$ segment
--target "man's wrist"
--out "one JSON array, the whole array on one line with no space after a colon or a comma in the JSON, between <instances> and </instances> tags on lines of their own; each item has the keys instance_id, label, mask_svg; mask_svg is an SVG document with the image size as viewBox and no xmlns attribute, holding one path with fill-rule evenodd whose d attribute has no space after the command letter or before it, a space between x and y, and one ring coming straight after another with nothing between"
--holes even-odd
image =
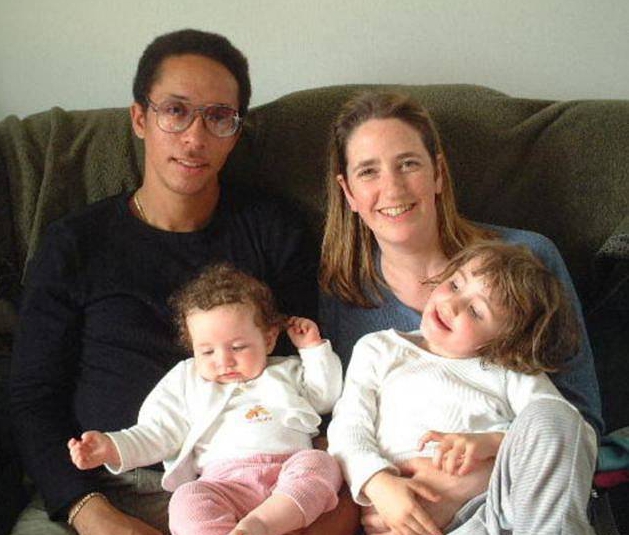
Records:
<instances>
[{"instance_id":1,"label":"man's wrist","mask_svg":"<svg viewBox=\"0 0 629 535\"><path fill-rule=\"evenodd\" d=\"M104 494L94 491L96 492L91 492L85 495L75 502L70 508L68 514L68 518L67 522L70 526L74 526L76 518L83 509L88 503L94 499L100 500L108 502L107 498Z\"/></svg>"}]
</instances>

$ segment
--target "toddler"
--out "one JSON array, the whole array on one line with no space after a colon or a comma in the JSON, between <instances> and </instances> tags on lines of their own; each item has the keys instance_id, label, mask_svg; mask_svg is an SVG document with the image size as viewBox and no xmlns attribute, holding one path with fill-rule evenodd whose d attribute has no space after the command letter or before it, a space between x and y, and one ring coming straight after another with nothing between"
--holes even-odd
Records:
<instances>
[{"instance_id":1,"label":"toddler","mask_svg":"<svg viewBox=\"0 0 629 535\"><path fill-rule=\"evenodd\" d=\"M342 374L340 361L328 342L321 339L317 325L306 318L291 317L286 331L302 357L269 357L284 321L277 310L269 288L261 282L227 265L209 267L172 299L182 343L195 356L179 363L159 382L142 405L137 425L125 430L107 433L88 431L68 442L71 458L77 467L84 470L104 465L114 474L163 461L165 469L162 483L165 490L174 491L169 506L169 522L172 535L244 533L253 534L281 534L310 525L321 513L335 508L342 477L336 461L325 452L312 449L311 438L318 433L319 413L330 412L341 391Z\"/></svg>"},{"instance_id":2,"label":"toddler","mask_svg":"<svg viewBox=\"0 0 629 535\"><path fill-rule=\"evenodd\" d=\"M483 242L462 251L452 259L427 301L419 331L405 333L389 330L366 335L356 343L347 372L345 387L328 430L329 450L339 461L356 503L374 508L385 529L396 532L440 534L443 527L461 525L462 533L509 533L522 515L545 514L545 507L553 507L556 516L579 518L587 526L586 507L596 448L595 432L562 396L545 373L558 370L565 356L575 353L579 342L577 319L560 283L526 248L497 242ZM537 448L545 450L544 455L571 454L567 446L553 444L552 429L546 429L549 439L520 432L513 423L526 408L543 401L536 409L558 422L565 417L574 430L575 444L583 444L584 460L575 461L575 474L553 474L552 458L535 458ZM508 454L503 463L496 460L501 444L512 432L519 442L510 448L522 448L516 462ZM557 504L544 503L544 487L564 484L566 499ZM460 507L479 495L474 507L482 507L477 524L467 522L473 513ZM551 516L547 515L549 533L558 532ZM545 505L536 510L536 500ZM531 420L543 421L537 414Z\"/></svg>"}]
</instances>

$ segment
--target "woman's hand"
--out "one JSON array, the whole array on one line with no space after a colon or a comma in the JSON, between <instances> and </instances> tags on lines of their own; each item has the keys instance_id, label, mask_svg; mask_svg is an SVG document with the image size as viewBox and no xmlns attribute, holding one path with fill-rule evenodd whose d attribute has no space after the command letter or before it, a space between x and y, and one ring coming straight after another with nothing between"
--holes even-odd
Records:
<instances>
[{"instance_id":1,"label":"woman's hand","mask_svg":"<svg viewBox=\"0 0 629 535\"><path fill-rule=\"evenodd\" d=\"M425 485L415 479L397 476L385 471L381 471L375 474L363 487L363 492L372 502L381 520L391 531L405 535L417 534L422 535L441 535L441 531L430 516L420 504L420 499L435 502L439 501L440 497ZM375 533L375 530L367 533Z\"/></svg>"},{"instance_id":2,"label":"woman's hand","mask_svg":"<svg viewBox=\"0 0 629 535\"><path fill-rule=\"evenodd\" d=\"M71 438L67 444L72 461L79 469L84 470L96 468L104 464L109 464L113 466L119 466L121 462L118 452L112 440L106 435L97 431L87 431L82 434L80 439Z\"/></svg>"},{"instance_id":3,"label":"woman's hand","mask_svg":"<svg viewBox=\"0 0 629 535\"><path fill-rule=\"evenodd\" d=\"M420 452L428 442L439 442L432 460L434 466L448 474L461 476L471 473L480 463L496 457L500 445L504 437L504 433L497 432L489 433L442 433L430 430L421 437L418 448Z\"/></svg>"},{"instance_id":4,"label":"woman's hand","mask_svg":"<svg viewBox=\"0 0 629 535\"><path fill-rule=\"evenodd\" d=\"M128 515L119 510L106 500L98 496L90 499L75 516L73 526L80 535L163 535L161 532L151 526L136 518Z\"/></svg>"}]
</instances>

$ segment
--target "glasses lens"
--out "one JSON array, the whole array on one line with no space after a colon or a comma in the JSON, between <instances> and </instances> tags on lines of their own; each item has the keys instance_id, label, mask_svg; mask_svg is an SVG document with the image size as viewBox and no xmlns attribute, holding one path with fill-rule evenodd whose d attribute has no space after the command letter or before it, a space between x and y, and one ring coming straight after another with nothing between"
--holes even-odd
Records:
<instances>
[{"instance_id":1,"label":"glasses lens","mask_svg":"<svg viewBox=\"0 0 629 535\"><path fill-rule=\"evenodd\" d=\"M164 130L168 132L179 132L186 129L190 125L193 112L193 108L188 104L178 101L166 101L158 105L157 113L158 125Z\"/></svg>"},{"instance_id":2,"label":"glasses lens","mask_svg":"<svg viewBox=\"0 0 629 535\"><path fill-rule=\"evenodd\" d=\"M227 106L217 106L208 106L204 112L204 117L206 124L213 134L219 137L225 137L233 135L237 130L239 125L240 119L237 111Z\"/></svg>"}]
</instances>

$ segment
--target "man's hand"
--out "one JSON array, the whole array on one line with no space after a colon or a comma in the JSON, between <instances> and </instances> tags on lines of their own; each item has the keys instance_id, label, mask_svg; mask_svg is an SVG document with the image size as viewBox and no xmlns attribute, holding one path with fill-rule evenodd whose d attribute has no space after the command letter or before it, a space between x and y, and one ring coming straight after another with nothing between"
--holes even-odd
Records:
<instances>
[{"instance_id":1,"label":"man's hand","mask_svg":"<svg viewBox=\"0 0 629 535\"><path fill-rule=\"evenodd\" d=\"M435 502L440 501L440 496L420 482L415 479L397 476L385 471L381 471L375 474L363 487L363 493L370 499L382 520L391 531L404 535L418 534L423 535L441 535L441 531L430 516L419 503L419 499Z\"/></svg>"},{"instance_id":2,"label":"man's hand","mask_svg":"<svg viewBox=\"0 0 629 535\"><path fill-rule=\"evenodd\" d=\"M74 519L73 526L80 535L163 535L160 531L134 517L127 515L102 498L97 496L91 499L83 506Z\"/></svg>"},{"instance_id":3,"label":"man's hand","mask_svg":"<svg viewBox=\"0 0 629 535\"><path fill-rule=\"evenodd\" d=\"M319 329L315 322L307 318L293 316L288 319L287 326L287 333L292 343L299 349L303 349L320 345L322 342Z\"/></svg>"},{"instance_id":4,"label":"man's hand","mask_svg":"<svg viewBox=\"0 0 629 535\"><path fill-rule=\"evenodd\" d=\"M430 430L421 437L418 448L420 452L428 442L439 442L432 460L435 467L449 474L462 476L470 473L477 467L479 463L495 457L505 434L499 432L489 433L442 433Z\"/></svg>"},{"instance_id":5,"label":"man's hand","mask_svg":"<svg viewBox=\"0 0 629 535\"><path fill-rule=\"evenodd\" d=\"M79 469L84 470L95 468L105 464L109 464L113 466L120 466L121 462L118 452L112 440L106 435L97 431L87 431L82 434L80 439L71 438L67 444L72 461Z\"/></svg>"}]
</instances>

